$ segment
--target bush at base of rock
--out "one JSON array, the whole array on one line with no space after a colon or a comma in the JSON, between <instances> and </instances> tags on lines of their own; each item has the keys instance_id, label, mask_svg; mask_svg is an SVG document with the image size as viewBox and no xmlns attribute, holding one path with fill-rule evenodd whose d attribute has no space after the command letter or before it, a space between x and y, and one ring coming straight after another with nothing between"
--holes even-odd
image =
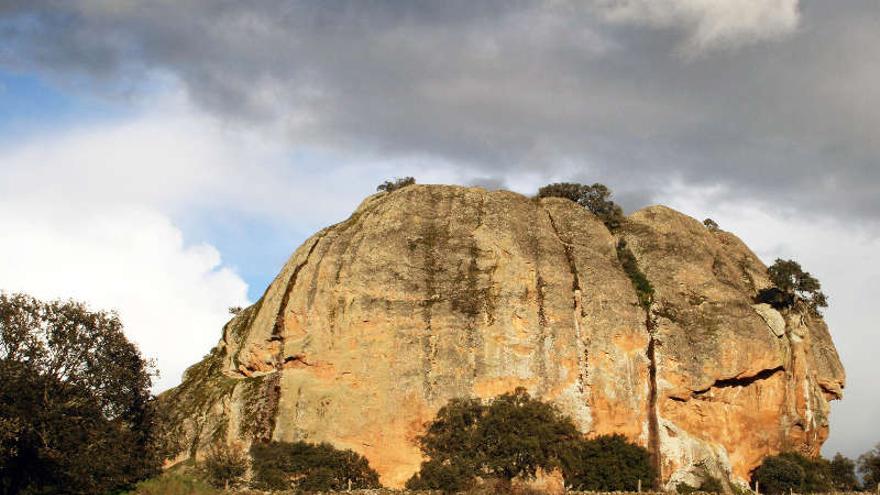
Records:
<instances>
[{"instance_id":1,"label":"bush at base of rock","mask_svg":"<svg viewBox=\"0 0 880 495\"><path fill-rule=\"evenodd\" d=\"M623 435L615 434L601 436L587 440L581 440L572 446L567 456L563 460L563 474L566 484L575 490L600 491L636 491L640 485L648 489L653 483L655 476L648 451L640 446L630 443Z\"/></svg>"},{"instance_id":2,"label":"bush at base of rock","mask_svg":"<svg viewBox=\"0 0 880 495\"><path fill-rule=\"evenodd\" d=\"M787 494L791 492L802 493L821 493L834 491L830 464L827 460L820 458L810 458L796 452L788 452L765 458L761 465L753 472L752 483L758 482L760 486L760 492L769 495L776 495Z\"/></svg>"},{"instance_id":3,"label":"bush at base of rock","mask_svg":"<svg viewBox=\"0 0 880 495\"><path fill-rule=\"evenodd\" d=\"M858 458L858 471L862 478L864 484L864 488L869 491L880 490L880 443L872 449Z\"/></svg>"},{"instance_id":4,"label":"bush at base of rock","mask_svg":"<svg viewBox=\"0 0 880 495\"><path fill-rule=\"evenodd\" d=\"M122 495L221 495L221 491L212 487L207 483L195 477L177 473L172 474L164 474L156 478L138 483L133 490Z\"/></svg>"},{"instance_id":5,"label":"bush at base of rock","mask_svg":"<svg viewBox=\"0 0 880 495\"><path fill-rule=\"evenodd\" d=\"M365 458L350 450L338 450L328 444L311 444L304 442L272 442L255 444L251 449L254 486L259 489L278 490L292 489L309 492L322 491L341 491L350 488L355 489L380 488L378 474L371 468Z\"/></svg>"},{"instance_id":6,"label":"bush at base of rock","mask_svg":"<svg viewBox=\"0 0 880 495\"><path fill-rule=\"evenodd\" d=\"M446 493L455 493L465 491L471 488L474 484L474 472L457 464L446 464L433 460L429 460L421 465L420 471L406 482L406 489L419 491L424 490L440 490Z\"/></svg>"},{"instance_id":7,"label":"bush at base of rock","mask_svg":"<svg viewBox=\"0 0 880 495\"><path fill-rule=\"evenodd\" d=\"M209 482L215 487L228 489L230 486L234 486L243 480L248 468L248 456L239 446L235 445L230 446L226 445L216 445L209 449L202 467Z\"/></svg>"},{"instance_id":8,"label":"bush at base of rock","mask_svg":"<svg viewBox=\"0 0 880 495\"><path fill-rule=\"evenodd\" d=\"M840 492L855 491L859 488L859 481L855 474L856 463L852 460L844 456L838 452L833 458L830 463L830 468L831 480L835 490Z\"/></svg>"},{"instance_id":9,"label":"bush at base of rock","mask_svg":"<svg viewBox=\"0 0 880 495\"><path fill-rule=\"evenodd\" d=\"M453 493L473 486L476 478L493 479L509 486L512 479L528 480L534 478L538 469L549 472L560 468L567 485L577 490L637 490L640 481L644 487L652 486L655 477L647 450L629 442L621 435L608 435L589 440L583 439L571 419L563 415L552 405L530 397L521 387L514 392L501 395L486 405L475 399L454 399L441 409L420 440L420 445L428 460L423 463L420 471L407 482L407 489L435 489Z\"/></svg>"},{"instance_id":10,"label":"bush at base of rock","mask_svg":"<svg viewBox=\"0 0 880 495\"><path fill-rule=\"evenodd\" d=\"M690 485L686 483L679 483L676 487L676 492L683 495L695 493L724 493L723 483L718 478L712 477L707 477L696 487Z\"/></svg>"}]
</instances>

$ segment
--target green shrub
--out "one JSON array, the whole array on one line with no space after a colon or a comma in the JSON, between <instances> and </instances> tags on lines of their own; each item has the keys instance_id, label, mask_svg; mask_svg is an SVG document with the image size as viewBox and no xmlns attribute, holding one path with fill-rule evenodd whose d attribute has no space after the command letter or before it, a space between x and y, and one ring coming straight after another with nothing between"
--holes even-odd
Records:
<instances>
[{"instance_id":1,"label":"green shrub","mask_svg":"<svg viewBox=\"0 0 880 495\"><path fill-rule=\"evenodd\" d=\"M705 218L707 219L704 219L703 223L707 229L713 232L719 231L720 230L719 225L715 221L710 218Z\"/></svg>"},{"instance_id":2,"label":"green shrub","mask_svg":"<svg viewBox=\"0 0 880 495\"><path fill-rule=\"evenodd\" d=\"M432 459L422 463L419 472L406 482L406 488L410 490L440 490L446 493L454 493L466 491L472 487L476 474L472 468L455 463L445 463Z\"/></svg>"},{"instance_id":3,"label":"green shrub","mask_svg":"<svg viewBox=\"0 0 880 495\"><path fill-rule=\"evenodd\" d=\"M680 483L676 485L676 492L685 495L695 493L724 493L723 483L718 478L711 476L706 476L701 482L699 486L695 487L685 483Z\"/></svg>"},{"instance_id":4,"label":"green shrub","mask_svg":"<svg viewBox=\"0 0 880 495\"><path fill-rule=\"evenodd\" d=\"M537 198L556 197L568 199L578 204L594 214L613 232L619 228L624 220L623 210L611 199L612 193L608 186L598 183L588 185L573 183L555 183L540 187Z\"/></svg>"},{"instance_id":5,"label":"green shrub","mask_svg":"<svg viewBox=\"0 0 880 495\"><path fill-rule=\"evenodd\" d=\"M872 449L858 458L858 471L862 478L864 484L864 488L871 491L875 490L880 482L880 443Z\"/></svg>"},{"instance_id":6,"label":"green shrub","mask_svg":"<svg viewBox=\"0 0 880 495\"><path fill-rule=\"evenodd\" d=\"M556 407L533 398L521 387L513 392L501 395L485 405L474 399L454 399L440 410L435 420L427 426L425 434L419 438L419 444L428 461L422 464L420 472L410 480L409 486L425 489L438 489L446 491L455 491L470 485L475 477L497 478L508 482L516 477L533 478L538 468L549 471L557 467L565 449L579 438L580 434L570 419L562 415Z\"/></svg>"},{"instance_id":7,"label":"green shrub","mask_svg":"<svg viewBox=\"0 0 880 495\"><path fill-rule=\"evenodd\" d=\"M831 481L833 486L836 491L855 491L860 487L855 472L856 465L854 461L846 457L839 453L837 453L830 462L830 467Z\"/></svg>"},{"instance_id":8,"label":"green shrub","mask_svg":"<svg viewBox=\"0 0 880 495\"><path fill-rule=\"evenodd\" d=\"M217 444L211 447L206 456L203 465L203 469L208 480L213 486L226 489L241 482L248 469L248 457L244 451L237 445L230 446Z\"/></svg>"},{"instance_id":9,"label":"green shrub","mask_svg":"<svg viewBox=\"0 0 880 495\"><path fill-rule=\"evenodd\" d=\"M653 302L654 294L654 288L643 272L642 272L634 255L628 246L625 240L621 239L617 245L617 254L624 270L630 279L635 290L640 304L643 308L648 309Z\"/></svg>"},{"instance_id":10,"label":"green shrub","mask_svg":"<svg viewBox=\"0 0 880 495\"><path fill-rule=\"evenodd\" d=\"M704 478L702 483L699 488L700 491L707 493L723 493L724 489L723 484L720 479L713 476L709 476Z\"/></svg>"},{"instance_id":11,"label":"green shrub","mask_svg":"<svg viewBox=\"0 0 880 495\"><path fill-rule=\"evenodd\" d=\"M294 489L308 492L319 491L339 491L347 489L350 485L354 489L379 488L378 474L369 465L365 458L350 450L338 450L328 444L311 444L304 442L271 442L255 444L251 449L255 488L277 490Z\"/></svg>"},{"instance_id":12,"label":"green shrub","mask_svg":"<svg viewBox=\"0 0 880 495\"><path fill-rule=\"evenodd\" d=\"M799 493L816 493L829 492L833 490L831 466L827 460L820 458L810 458L795 452L789 452L765 458L761 465L753 472L752 481L760 482L761 492L770 495L786 494L792 491Z\"/></svg>"},{"instance_id":13,"label":"green shrub","mask_svg":"<svg viewBox=\"0 0 880 495\"><path fill-rule=\"evenodd\" d=\"M779 308L792 306L796 300L804 301L812 310L818 312L820 307L827 307L827 298L821 290L821 283L808 272L804 271L798 262L791 260L776 259L773 265L768 268L768 274L774 287L762 290L758 295L759 302L765 302Z\"/></svg>"},{"instance_id":14,"label":"green shrub","mask_svg":"<svg viewBox=\"0 0 880 495\"><path fill-rule=\"evenodd\" d=\"M645 448L631 443L621 434L599 436L593 439L579 441L572 445L563 460L563 474L566 484L576 490L593 491L636 491L640 484L646 488L653 484L655 476L649 453Z\"/></svg>"},{"instance_id":15,"label":"green shrub","mask_svg":"<svg viewBox=\"0 0 880 495\"><path fill-rule=\"evenodd\" d=\"M377 186L377 191L392 192L405 187L411 185L415 184L416 180L412 177L406 177L402 178L397 178L392 180L388 180Z\"/></svg>"},{"instance_id":16,"label":"green shrub","mask_svg":"<svg viewBox=\"0 0 880 495\"><path fill-rule=\"evenodd\" d=\"M449 492L465 490L473 486L476 477L499 480L499 487L510 487L511 479L532 479L539 468L548 472L558 468L562 471L567 485L598 490L636 490L640 478L645 486L650 486L655 478L648 453L644 448L628 443L622 435L609 435L586 441L570 419L552 405L532 398L522 387L513 392L499 396L486 405L475 399L454 399L441 409L434 421L427 425L426 432L419 440L419 445L427 458L420 470L406 485L411 489L437 489Z\"/></svg>"}]
</instances>

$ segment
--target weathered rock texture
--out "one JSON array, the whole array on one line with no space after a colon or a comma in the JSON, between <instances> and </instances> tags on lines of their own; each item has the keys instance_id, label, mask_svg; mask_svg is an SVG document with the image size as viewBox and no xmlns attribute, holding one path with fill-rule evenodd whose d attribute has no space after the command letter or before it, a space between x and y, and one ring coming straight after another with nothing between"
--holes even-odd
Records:
<instances>
[{"instance_id":1,"label":"weathered rock texture","mask_svg":"<svg viewBox=\"0 0 880 495\"><path fill-rule=\"evenodd\" d=\"M666 484L691 481L706 473L741 482L765 455L793 449L816 454L828 433L829 400L840 398L845 376L823 319L803 309L780 311L752 302L758 290L769 286L764 264L731 233L709 230L692 218L660 206L640 210L613 236L594 215L563 199L533 200L518 194L448 186L412 186L368 198L349 219L315 234L296 251L261 299L228 322L219 345L201 362L189 369L182 384L161 397L172 426L178 459L201 454L212 442L249 442L266 439L324 441L365 454L386 485L399 486L417 470L422 457L413 440L440 407L453 397L490 398L520 386L559 405L587 435L619 432L654 451ZM618 260L616 245L624 238L657 292L649 310L640 305L632 284Z\"/></svg>"}]
</instances>

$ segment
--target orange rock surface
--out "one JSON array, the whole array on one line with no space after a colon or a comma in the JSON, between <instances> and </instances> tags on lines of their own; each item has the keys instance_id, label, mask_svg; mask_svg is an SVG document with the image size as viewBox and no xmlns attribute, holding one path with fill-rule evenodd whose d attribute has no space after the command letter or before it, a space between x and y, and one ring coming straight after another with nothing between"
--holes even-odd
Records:
<instances>
[{"instance_id":1,"label":"orange rock surface","mask_svg":"<svg viewBox=\"0 0 880 495\"><path fill-rule=\"evenodd\" d=\"M570 201L552 198L537 201L515 193L462 187L417 185L368 197L349 219L313 235L293 255L259 301L226 324L221 341L206 359L189 369L182 384L161 396L180 458L201 455L213 442L244 443L260 440L327 442L365 454L385 485L399 487L417 470L422 459L414 441L439 408L453 397L490 398L523 385L534 395L555 402L587 436L618 432L656 452L664 483L690 482L707 473L742 482L765 455L792 449L816 454L828 433L828 401L840 398L845 376L822 318L805 311L779 311L752 302L757 291L769 285L764 264L732 234L706 229L700 222L665 207L650 207L634 213L614 235L594 216ZM649 310L640 306L631 282L618 259L616 245L623 238L657 292Z\"/></svg>"}]
</instances>

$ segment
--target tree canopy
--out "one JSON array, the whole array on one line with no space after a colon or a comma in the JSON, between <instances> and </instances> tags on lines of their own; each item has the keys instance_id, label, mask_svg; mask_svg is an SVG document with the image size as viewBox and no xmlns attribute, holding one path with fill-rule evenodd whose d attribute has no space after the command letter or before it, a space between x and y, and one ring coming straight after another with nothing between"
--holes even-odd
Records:
<instances>
[{"instance_id":1,"label":"tree canopy","mask_svg":"<svg viewBox=\"0 0 880 495\"><path fill-rule=\"evenodd\" d=\"M124 488L156 472L160 463L152 447L153 418L150 392L152 365L143 359L135 345L125 338L119 318L113 313L91 311L81 303L70 301L43 302L29 296L0 294L0 448L0 493L104 493Z\"/></svg>"},{"instance_id":2,"label":"tree canopy","mask_svg":"<svg viewBox=\"0 0 880 495\"><path fill-rule=\"evenodd\" d=\"M827 297L821 290L821 283L808 272L804 271L798 262L791 260L776 259L773 265L768 268L768 274L774 287L769 289L765 289L760 292L758 298L762 302L766 302L778 308L791 306L797 301L802 301L814 311L827 306Z\"/></svg>"},{"instance_id":3,"label":"tree canopy","mask_svg":"<svg viewBox=\"0 0 880 495\"><path fill-rule=\"evenodd\" d=\"M760 482L761 492L770 495L788 494L792 491L798 493L816 493L833 491L831 463L821 458L810 458L795 452L787 452L765 458L760 466L753 472L752 481Z\"/></svg>"},{"instance_id":4,"label":"tree canopy","mask_svg":"<svg viewBox=\"0 0 880 495\"><path fill-rule=\"evenodd\" d=\"M865 487L870 490L876 488L880 481L880 443L872 449L858 458L858 472L861 476Z\"/></svg>"},{"instance_id":5,"label":"tree canopy","mask_svg":"<svg viewBox=\"0 0 880 495\"><path fill-rule=\"evenodd\" d=\"M577 441L563 458L562 469L566 484L579 491L636 491L640 482L647 488L653 483L655 476L649 453L646 449L631 443L621 434L599 436L593 439Z\"/></svg>"},{"instance_id":6,"label":"tree canopy","mask_svg":"<svg viewBox=\"0 0 880 495\"><path fill-rule=\"evenodd\" d=\"M830 467L831 481L835 491L845 492L852 491L856 491L859 487L859 483L855 473L855 462L838 452L832 459L830 463Z\"/></svg>"},{"instance_id":7,"label":"tree canopy","mask_svg":"<svg viewBox=\"0 0 880 495\"><path fill-rule=\"evenodd\" d=\"M499 396L487 404L475 399L453 399L439 411L434 421L427 425L426 433L419 438L419 445L427 458L420 470L406 485L412 489L439 489L450 492L462 490L470 486L476 477L499 479L507 483L514 478L533 478L539 469L549 472L560 468L567 484L588 489L636 489L639 478L649 486L654 476L645 449L629 443L621 436L600 437L592 440L585 440L572 421L552 405L533 398L521 387L512 392Z\"/></svg>"},{"instance_id":8,"label":"tree canopy","mask_svg":"<svg viewBox=\"0 0 880 495\"><path fill-rule=\"evenodd\" d=\"M417 183L413 177L404 177L390 180L387 180L378 186L377 187L377 191L391 192L405 187Z\"/></svg>"},{"instance_id":9,"label":"tree canopy","mask_svg":"<svg viewBox=\"0 0 880 495\"><path fill-rule=\"evenodd\" d=\"M568 199L583 207L600 218L610 231L615 231L620 227L624 219L623 210L611 199L612 191L605 185L598 183L587 185L575 183L555 183L540 187L537 198L556 197Z\"/></svg>"},{"instance_id":10,"label":"tree canopy","mask_svg":"<svg viewBox=\"0 0 880 495\"><path fill-rule=\"evenodd\" d=\"M251 449L252 463L254 474L253 485L258 488L272 490L281 490L294 489L307 492L320 491L344 491L350 487L354 489L379 488L378 474L371 468L364 457L350 450L339 450L327 443L315 444L303 442L270 442L254 444Z\"/></svg>"}]
</instances>

